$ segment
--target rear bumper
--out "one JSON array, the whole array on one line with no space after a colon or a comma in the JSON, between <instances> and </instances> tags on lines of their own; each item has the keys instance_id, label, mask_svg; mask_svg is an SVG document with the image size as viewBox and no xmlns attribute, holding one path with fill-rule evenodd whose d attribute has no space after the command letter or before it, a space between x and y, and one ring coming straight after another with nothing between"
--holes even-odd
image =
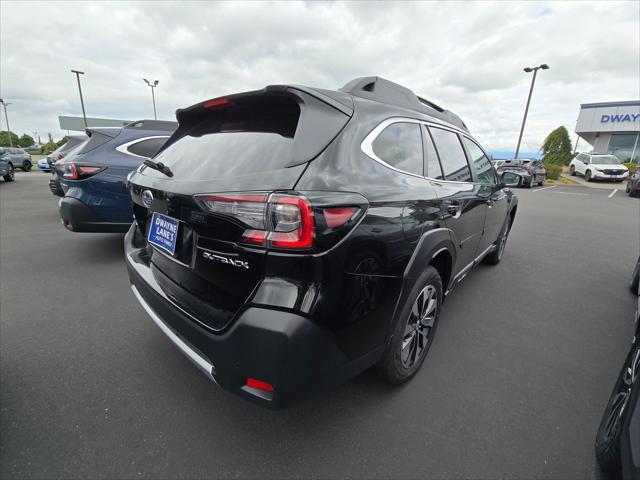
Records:
<instances>
[{"instance_id":1,"label":"rear bumper","mask_svg":"<svg viewBox=\"0 0 640 480\"><path fill-rule=\"evenodd\" d=\"M225 331L216 333L204 327L172 301L164 292L154 277L154 267L149 262L144 250L133 246L141 240L140 232L134 223L125 238L125 253L128 272L134 294L145 310L167 337L206 375L222 387L257 403L272 408L278 408L301 400L312 393L339 384L372 365L380 357L381 351L376 350L358 359L349 359L337 345L331 333L303 316L290 312L248 305ZM249 376L273 385L273 392L267 392L247 387L245 382Z\"/></svg>"},{"instance_id":2,"label":"rear bumper","mask_svg":"<svg viewBox=\"0 0 640 480\"><path fill-rule=\"evenodd\" d=\"M105 222L101 220L96 212L78 199L66 196L59 201L59 211L62 224L70 231L79 232L110 233L125 233L129 228L130 224L115 223Z\"/></svg>"}]
</instances>

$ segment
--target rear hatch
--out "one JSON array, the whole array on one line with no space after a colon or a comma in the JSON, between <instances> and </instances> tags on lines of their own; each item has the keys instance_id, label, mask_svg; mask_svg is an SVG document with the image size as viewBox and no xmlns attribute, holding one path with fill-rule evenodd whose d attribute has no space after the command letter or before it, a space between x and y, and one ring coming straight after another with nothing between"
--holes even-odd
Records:
<instances>
[{"instance_id":1,"label":"rear hatch","mask_svg":"<svg viewBox=\"0 0 640 480\"><path fill-rule=\"evenodd\" d=\"M260 90L207 101L177 112L179 127L152 161L165 167L167 174L144 165L129 179L135 218L146 240L146 250L155 280L170 299L207 328L217 331L226 327L239 312L262 278L267 250L264 245L252 245L249 232L266 222L266 203L274 191L291 192L308 164L325 149L347 123L352 113L349 97L338 94L338 101L321 93L295 87L275 86Z\"/></svg>"},{"instance_id":2,"label":"rear hatch","mask_svg":"<svg viewBox=\"0 0 640 480\"><path fill-rule=\"evenodd\" d=\"M117 137L121 132L121 128L107 127L109 128L91 128L86 130L87 137L79 142L74 141L75 145L68 149L62 157L54 163L55 172L60 180L63 191L66 193L69 187L67 181L82 179L82 175L78 177L77 173L73 173L75 169L74 165L82 167L82 156ZM91 166L87 165L90 174L95 174L96 170Z\"/></svg>"}]
</instances>

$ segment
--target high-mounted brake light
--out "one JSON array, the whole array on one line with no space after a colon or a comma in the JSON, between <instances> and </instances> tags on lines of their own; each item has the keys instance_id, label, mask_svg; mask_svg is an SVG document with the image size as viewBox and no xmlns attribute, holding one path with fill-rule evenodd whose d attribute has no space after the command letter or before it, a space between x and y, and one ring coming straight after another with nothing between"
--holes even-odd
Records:
<instances>
[{"instance_id":1,"label":"high-mounted brake light","mask_svg":"<svg viewBox=\"0 0 640 480\"><path fill-rule=\"evenodd\" d=\"M219 99L215 99L207 101L203 103L203 107L208 109L211 108L221 108L234 105L232 101L227 98L217 98Z\"/></svg>"}]
</instances>

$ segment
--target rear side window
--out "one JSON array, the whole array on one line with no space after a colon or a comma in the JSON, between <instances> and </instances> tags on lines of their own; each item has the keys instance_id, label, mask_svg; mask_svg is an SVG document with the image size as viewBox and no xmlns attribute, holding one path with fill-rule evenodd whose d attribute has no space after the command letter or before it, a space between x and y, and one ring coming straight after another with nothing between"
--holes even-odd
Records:
<instances>
[{"instance_id":1,"label":"rear side window","mask_svg":"<svg viewBox=\"0 0 640 480\"><path fill-rule=\"evenodd\" d=\"M429 127L444 171L445 179L451 181L472 182L471 172L468 165L465 154L457 134L450 131L432 127Z\"/></svg>"},{"instance_id":2,"label":"rear side window","mask_svg":"<svg viewBox=\"0 0 640 480\"><path fill-rule=\"evenodd\" d=\"M387 126L376 138L372 143L372 149L376 156L389 165L397 169L419 175L423 175L423 158L422 141L420 129L420 125L416 123L397 122Z\"/></svg>"},{"instance_id":3,"label":"rear side window","mask_svg":"<svg viewBox=\"0 0 640 480\"><path fill-rule=\"evenodd\" d=\"M470 155L470 159L478 177L478 182L483 184L492 185L496 184L496 178L494 172L493 166L480 147L473 141L463 136L463 140Z\"/></svg>"},{"instance_id":4,"label":"rear side window","mask_svg":"<svg viewBox=\"0 0 640 480\"><path fill-rule=\"evenodd\" d=\"M126 148L128 152L138 156L151 158L155 155L166 141L168 137L162 137L160 138L153 138L142 140L131 145Z\"/></svg>"},{"instance_id":5,"label":"rear side window","mask_svg":"<svg viewBox=\"0 0 640 480\"><path fill-rule=\"evenodd\" d=\"M425 152L426 156L425 167L425 176L434 179L444 179L441 167L433 141L429 132L425 129Z\"/></svg>"}]
</instances>

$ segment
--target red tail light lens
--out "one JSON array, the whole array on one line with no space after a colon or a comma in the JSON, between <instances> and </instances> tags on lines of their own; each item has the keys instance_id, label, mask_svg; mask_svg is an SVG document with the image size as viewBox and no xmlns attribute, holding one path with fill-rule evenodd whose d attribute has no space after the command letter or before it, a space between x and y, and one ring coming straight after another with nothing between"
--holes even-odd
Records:
<instances>
[{"instance_id":1,"label":"red tail light lens","mask_svg":"<svg viewBox=\"0 0 640 480\"><path fill-rule=\"evenodd\" d=\"M72 162L63 165L64 170L63 177L70 180L79 180L87 178L96 174L105 169L105 167L100 165L78 164Z\"/></svg>"},{"instance_id":2,"label":"red tail light lens","mask_svg":"<svg viewBox=\"0 0 640 480\"><path fill-rule=\"evenodd\" d=\"M245 194L195 195L196 199L201 206L213 213L230 216L237 219L250 228L243 233L243 242L253 245L278 248L295 249L305 249L313 246L314 236L314 220L312 207L308 200L301 196L284 194L251 193Z\"/></svg>"},{"instance_id":3,"label":"red tail light lens","mask_svg":"<svg viewBox=\"0 0 640 480\"><path fill-rule=\"evenodd\" d=\"M232 216L236 218L245 224L256 229L264 230L265 224L265 214L267 203L267 193L262 194L243 194L197 195L196 198L200 203L206 209L213 213Z\"/></svg>"},{"instance_id":4,"label":"red tail light lens","mask_svg":"<svg viewBox=\"0 0 640 480\"><path fill-rule=\"evenodd\" d=\"M338 228L344 225L356 215L359 210L357 207L347 207L345 208L332 208L324 209L323 212L328 228Z\"/></svg>"},{"instance_id":5,"label":"red tail light lens","mask_svg":"<svg viewBox=\"0 0 640 480\"><path fill-rule=\"evenodd\" d=\"M269 244L274 247L298 249L312 247L314 238L314 221L312 208L309 202L304 197L276 194L271 196L269 214L271 231L268 237Z\"/></svg>"},{"instance_id":6,"label":"red tail light lens","mask_svg":"<svg viewBox=\"0 0 640 480\"><path fill-rule=\"evenodd\" d=\"M268 383L251 377L247 377L246 382L246 386L252 388L253 388L267 392L273 392L274 389L272 385Z\"/></svg>"},{"instance_id":7,"label":"red tail light lens","mask_svg":"<svg viewBox=\"0 0 640 480\"><path fill-rule=\"evenodd\" d=\"M296 250L306 250L313 247L317 238L320 243L326 242L327 234L332 235L343 227L354 224L353 220L361 213L361 207L330 207L314 209L309 200L301 195L278 193L249 192L243 193L200 194L193 197L204 211L233 218L246 227L242 235L241 242L248 245L277 249ZM322 230L317 232L318 227Z\"/></svg>"}]
</instances>

